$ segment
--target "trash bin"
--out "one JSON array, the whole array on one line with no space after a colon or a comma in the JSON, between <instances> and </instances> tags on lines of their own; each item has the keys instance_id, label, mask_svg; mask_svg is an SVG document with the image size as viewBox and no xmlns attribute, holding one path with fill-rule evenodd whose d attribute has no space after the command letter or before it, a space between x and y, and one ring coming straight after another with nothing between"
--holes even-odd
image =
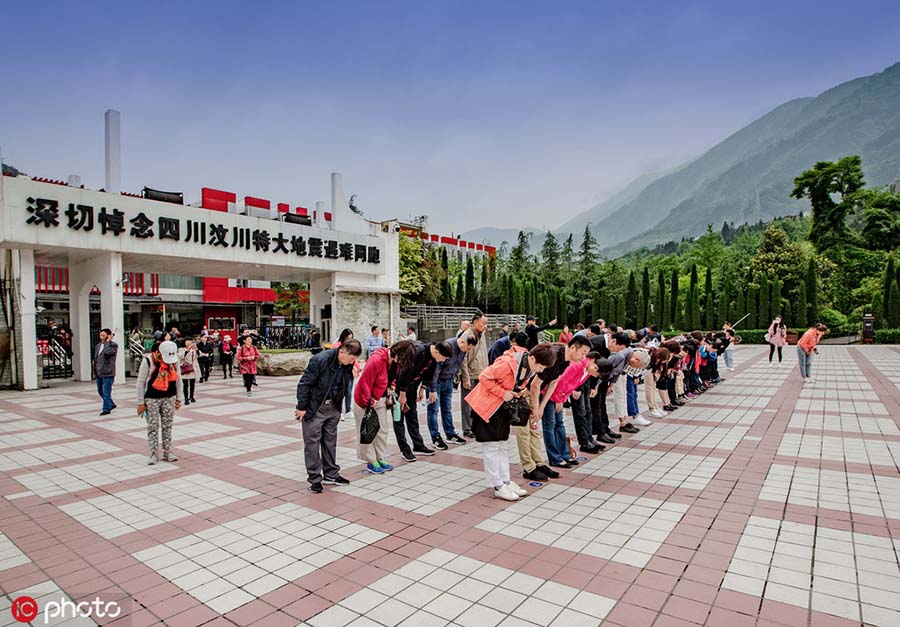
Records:
<instances>
[{"instance_id":1,"label":"trash bin","mask_svg":"<svg viewBox=\"0 0 900 627\"><path fill-rule=\"evenodd\" d=\"M863 318L863 326L862 335L864 344L872 344L874 341L874 316L870 313L866 313Z\"/></svg>"}]
</instances>

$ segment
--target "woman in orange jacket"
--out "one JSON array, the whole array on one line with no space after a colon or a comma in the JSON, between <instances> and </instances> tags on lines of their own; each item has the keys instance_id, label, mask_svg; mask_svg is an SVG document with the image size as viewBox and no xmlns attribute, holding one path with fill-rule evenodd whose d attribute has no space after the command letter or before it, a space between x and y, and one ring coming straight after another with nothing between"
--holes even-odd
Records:
<instances>
[{"instance_id":1,"label":"woman in orange jacket","mask_svg":"<svg viewBox=\"0 0 900 627\"><path fill-rule=\"evenodd\" d=\"M510 417L505 411L501 411L504 402L529 395L529 384L534 375L553 365L556 356L549 343L542 343L527 352L522 348L515 346L501 356L480 374L478 383L469 393L466 399L472 409L473 429L477 441L483 443L483 462L488 484L493 490L494 497L509 501L515 501L528 493L510 480L509 459L506 447L510 432Z\"/></svg>"},{"instance_id":2,"label":"woman in orange jacket","mask_svg":"<svg viewBox=\"0 0 900 627\"><path fill-rule=\"evenodd\" d=\"M805 332L797 343L798 359L801 377L804 383L815 383L815 379L812 378L811 371L811 367L813 359L813 354L818 354L817 345L823 336L828 333L828 328L823 324L819 323Z\"/></svg>"}]
</instances>

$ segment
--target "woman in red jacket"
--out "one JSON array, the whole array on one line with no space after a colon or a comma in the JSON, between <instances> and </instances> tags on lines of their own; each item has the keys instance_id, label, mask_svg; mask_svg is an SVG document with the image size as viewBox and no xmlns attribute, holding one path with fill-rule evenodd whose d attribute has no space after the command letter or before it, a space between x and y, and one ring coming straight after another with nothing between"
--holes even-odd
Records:
<instances>
[{"instance_id":1,"label":"woman in red jacket","mask_svg":"<svg viewBox=\"0 0 900 627\"><path fill-rule=\"evenodd\" d=\"M473 428L477 441L483 443L483 463L488 484L493 490L494 497L509 501L515 501L528 493L510 480L509 459L506 445L510 432L509 417L503 412L499 411L505 401L509 401L516 397L528 397L532 378L554 364L556 355L549 343L541 343L526 353L524 348L514 346L480 374L478 384L471 390L466 398L473 412ZM532 398L531 406L537 406Z\"/></svg>"},{"instance_id":2,"label":"woman in red jacket","mask_svg":"<svg viewBox=\"0 0 900 627\"><path fill-rule=\"evenodd\" d=\"M394 469L385 459L388 435L392 422L393 396L391 388L400 371L411 366L415 357L415 342L408 340L395 343L389 349L381 348L376 350L369 356L353 392L353 410L357 431L357 456L359 460L367 463L367 470L378 475ZM363 417L369 405L373 407L379 419L379 429L373 442L369 444L362 444L359 439Z\"/></svg>"},{"instance_id":3,"label":"woman in red jacket","mask_svg":"<svg viewBox=\"0 0 900 627\"><path fill-rule=\"evenodd\" d=\"M259 351L253 344L252 336L248 335L243 338L243 343L238 350L236 356L239 363L239 371L242 375L247 397L251 397L253 381L257 373L257 361L261 355Z\"/></svg>"}]
</instances>

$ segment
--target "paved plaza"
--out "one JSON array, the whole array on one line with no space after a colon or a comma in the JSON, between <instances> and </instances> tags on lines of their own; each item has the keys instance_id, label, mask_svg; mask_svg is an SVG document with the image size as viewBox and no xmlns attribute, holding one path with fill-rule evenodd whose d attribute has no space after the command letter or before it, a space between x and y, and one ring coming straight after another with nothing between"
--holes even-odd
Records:
<instances>
[{"instance_id":1,"label":"paved plaza","mask_svg":"<svg viewBox=\"0 0 900 627\"><path fill-rule=\"evenodd\" d=\"M814 366L815 385L800 386L794 349L786 350L785 369L768 368L765 346L736 349L736 372L707 394L539 488L515 504L492 499L484 483L479 444L473 442L407 465L391 443L393 471L382 476L367 475L355 457L353 423L341 422L337 457L351 485L315 495L306 490L300 429L293 417L295 378L262 378L252 398L246 398L238 378L197 384L197 403L178 411L174 431L178 463L147 466L144 422L134 414L132 384L115 388L119 409L102 419L94 386L59 382L39 392L0 392L0 625L16 624L9 606L23 594L43 602L65 595L75 601L99 596L120 599L124 615L101 625L346 625L575 626L604 624L628 627L694 625L900 625L900 348L823 346ZM520 466L512 467L522 486ZM66 625L93 625L84 619Z\"/></svg>"}]
</instances>

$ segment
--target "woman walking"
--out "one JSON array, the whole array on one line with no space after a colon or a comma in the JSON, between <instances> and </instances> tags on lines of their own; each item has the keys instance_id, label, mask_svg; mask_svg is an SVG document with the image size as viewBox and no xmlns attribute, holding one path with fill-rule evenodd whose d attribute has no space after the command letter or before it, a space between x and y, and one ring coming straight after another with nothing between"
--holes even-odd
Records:
<instances>
[{"instance_id":1,"label":"woman walking","mask_svg":"<svg viewBox=\"0 0 900 627\"><path fill-rule=\"evenodd\" d=\"M517 398L526 398L532 407L538 406L530 396L530 385L534 376L555 363L556 355L549 343L540 343L528 352L523 348L514 346L480 374L479 381L466 397L472 409L473 426L476 441L483 443L483 463L488 486L493 489L493 497L508 501L515 501L528 493L510 479L509 460L506 443L509 438L512 417L504 409L504 403Z\"/></svg>"},{"instance_id":2,"label":"woman walking","mask_svg":"<svg viewBox=\"0 0 900 627\"><path fill-rule=\"evenodd\" d=\"M230 335L225 335L219 346L220 356L220 361L223 372L223 379L229 378L233 378L232 370L235 353L237 348Z\"/></svg>"},{"instance_id":3,"label":"woman walking","mask_svg":"<svg viewBox=\"0 0 900 627\"><path fill-rule=\"evenodd\" d=\"M768 360L771 367L775 367L773 363L773 356L777 348L778 360L778 367L781 368L783 356L782 354L783 348L787 343L787 329L780 315L777 315L769 326L767 334L769 346L769 351Z\"/></svg>"},{"instance_id":4,"label":"woman walking","mask_svg":"<svg viewBox=\"0 0 900 627\"><path fill-rule=\"evenodd\" d=\"M154 465L158 462L159 431L161 426L162 434L163 461L174 462L179 458L171 451L173 425L175 410L180 409L183 399L183 388L179 383L180 371L177 345L173 341L155 342L150 354L142 358L136 384L137 400L137 414L146 418L148 431L149 465Z\"/></svg>"},{"instance_id":5,"label":"woman walking","mask_svg":"<svg viewBox=\"0 0 900 627\"><path fill-rule=\"evenodd\" d=\"M254 346L252 336L248 335L243 338L244 342L238 350L236 356L238 360L239 370L242 376L247 398L252 396L252 388L257 372L257 361L260 356L259 350Z\"/></svg>"},{"instance_id":6,"label":"woman walking","mask_svg":"<svg viewBox=\"0 0 900 627\"><path fill-rule=\"evenodd\" d=\"M396 343L389 348L377 348L369 355L353 395L354 399L353 411L356 422L357 438L357 456L359 460L367 463L367 470L372 473L381 474L394 468L385 461L388 433L392 428L394 396L391 387L400 371L413 365L415 357L415 343L406 339ZM364 445L359 438L362 422L366 412L371 406L378 416L379 428L373 442Z\"/></svg>"},{"instance_id":7,"label":"woman walking","mask_svg":"<svg viewBox=\"0 0 900 627\"><path fill-rule=\"evenodd\" d=\"M195 396L195 388L198 375L199 365L197 350L193 340L185 338L184 347L178 350L179 363L183 385L183 393L185 406L191 403L196 403Z\"/></svg>"}]
</instances>

